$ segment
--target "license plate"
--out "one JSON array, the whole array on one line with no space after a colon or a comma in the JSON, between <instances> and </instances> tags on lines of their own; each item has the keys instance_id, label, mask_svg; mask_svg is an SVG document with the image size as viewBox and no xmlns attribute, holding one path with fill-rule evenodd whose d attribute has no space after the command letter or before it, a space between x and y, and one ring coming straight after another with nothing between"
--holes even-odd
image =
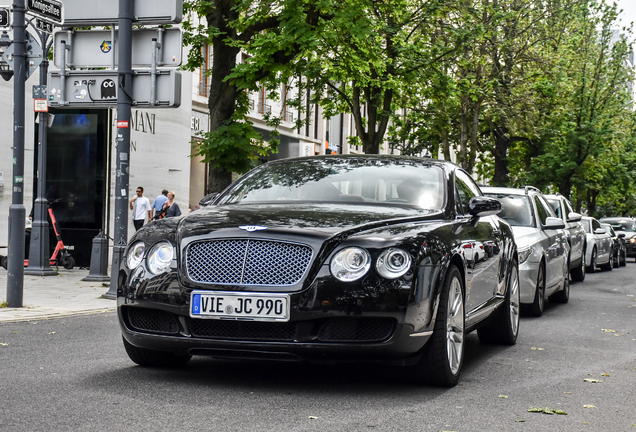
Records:
<instances>
[{"instance_id":1,"label":"license plate","mask_svg":"<svg viewBox=\"0 0 636 432\"><path fill-rule=\"evenodd\" d=\"M244 319L258 321L288 321L290 305L289 295L283 294L270 294L223 292L193 291L191 295L191 303L190 316L194 318L239 319Z\"/></svg>"}]
</instances>

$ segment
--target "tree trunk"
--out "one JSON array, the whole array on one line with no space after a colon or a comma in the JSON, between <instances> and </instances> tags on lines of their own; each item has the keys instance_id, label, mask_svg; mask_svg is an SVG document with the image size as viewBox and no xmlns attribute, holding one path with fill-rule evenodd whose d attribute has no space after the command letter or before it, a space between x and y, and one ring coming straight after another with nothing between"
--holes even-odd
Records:
<instances>
[{"instance_id":1,"label":"tree trunk","mask_svg":"<svg viewBox=\"0 0 636 432\"><path fill-rule=\"evenodd\" d=\"M206 16L208 24L221 30L221 35L213 39L213 47L212 69L208 105L210 113L210 130L214 130L224 125L233 116L235 109L235 102L237 98L237 88L229 81L224 80L232 71L236 64L236 60L239 50L230 46L225 42L225 38L236 39L236 32L228 23L238 18L236 13L234 0L215 0L215 11ZM207 184L206 193L220 192L231 184L231 172L210 166Z\"/></svg>"},{"instance_id":2,"label":"tree trunk","mask_svg":"<svg viewBox=\"0 0 636 432\"><path fill-rule=\"evenodd\" d=\"M495 167L493 179L493 186L504 187L509 186L507 163L507 158L508 140L506 136L507 130L504 128L495 128L493 135L495 140L495 149L494 153L495 161Z\"/></svg>"},{"instance_id":3,"label":"tree trunk","mask_svg":"<svg viewBox=\"0 0 636 432\"><path fill-rule=\"evenodd\" d=\"M467 104L463 102L461 107L460 122L460 141L459 162L460 166L466 170L468 169L468 152L467 148L468 138L468 119Z\"/></svg>"}]
</instances>

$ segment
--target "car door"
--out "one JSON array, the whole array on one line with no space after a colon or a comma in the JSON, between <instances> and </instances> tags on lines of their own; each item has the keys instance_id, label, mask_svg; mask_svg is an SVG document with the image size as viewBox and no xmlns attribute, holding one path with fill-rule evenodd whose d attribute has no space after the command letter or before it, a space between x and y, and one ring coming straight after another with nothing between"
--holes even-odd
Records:
<instances>
[{"instance_id":1,"label":"car door","mask_svg":"<svg viewBox=\"0 0 636 432\"><path fill-rule=\"evenodd\" d=\"M469 202L472 197L482 195L477 185L468 174L461 170L457 170L455 177L455 190L457 207L458 221L461 225L458 233L459 241L465 246L473 248L470 252L471 260L467 259L466 290L466 300L467 324L478 321L481 317L480 306L484 306L498 291L498 270L502 252L501 241L501 234L494 216L482 217L475 221L469 213ZM484 253L486 245L492 253ZM480 259L475 259L478 255Z\"/></svg>"},{"instance_id":2,"label":"car door","mask_svg":"<svg viewBox=\"0 0 636 432\"><path fill-rule=\"evenodd\" d=\"M536 194L533 198L539 221L541 225L542 233L545 237L543 244L544 248L544 256L546 260L546 288L549 289L563 282L565 263L567 259L567 250L565 234L562 229L546 229L545 227L548 217L556 217L551 208L543 198Z\"/></svg>"},{"instance_id":3,"label":"car door","mask_svg":"<svg viewBox=\"0 0 636 432\"><path fill-rule=\"evenodd\" d=\"M563 200L563 204L565 208L565 214L566 226L570 233L570 244L571 242L570 257L571 261L575 262L583 256L583 252L586 239L585 232L579 221L573 221L569 219L569 214L574 212L570 204L567 200Z\"/></svg>"},{"instance_id":4,"label":"car door","mask_svg":"<svg viewBox=\"0 0 636 432\"><path fill-rule=\"evenodd\" d=\"M611 243L612 241L610 236L608 233L600 234L596 234L596 229L604 229L598 220L592 218L592 231L596 237L597 240L598 254L597 262L600 264L605 264L610 261L611 247Z\"/></svg>"}]
</instances>

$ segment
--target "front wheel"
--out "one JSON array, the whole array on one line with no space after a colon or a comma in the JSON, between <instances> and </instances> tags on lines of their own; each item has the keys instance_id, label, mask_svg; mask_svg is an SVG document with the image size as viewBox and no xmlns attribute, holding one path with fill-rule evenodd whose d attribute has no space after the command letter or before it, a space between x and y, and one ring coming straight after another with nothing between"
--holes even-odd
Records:
<instances>
[{"instance_id":1,"label":"front wheel","mask_svg":"<svg viewBox=\"0 0 636 432\"><path fill-rule=\"evenodd\" d=\"M477 330L480 341L487 344L497 344L512 345L516 343L519 329L520 303L520 296L518 272L518 265L516 261L512 261L508 279L506 297L498 312L496 317L487 324Z\"/></svg>"},{"instance_id":2,"label":"front wheel","mask_svg":"<svg viewBox=\"0 0 636 432\"><path fill-rule=\"evenodd\" d=\"M534 299L533 303L528 306L528 311L531 316L538 317L542 316L544 310L545 298L545 266L543 262L541 262L538 272Z\"/></svg>"},{"instance_id":3,"label":"front wheel","mask_svg":"<svg viewBox=\"0 0 636 432\"><path fill-rule=\"evenodd\" d=\"M131 360L135 363L141 366L160 367L172 367L183 366L193 357L189 355L179 355L169 352L159 351L136 347L131 344L122 337L126 352Z\"/></svg>"},{"instance_id":4,"label":"front wheel","mask_svg":"<svg viewBox=\"0 0 636 432\"><path fill-rule=\"evenodd\" d=\"M590 265L587 269L588 273L595 273L597 270L597 250L595 246L592 252L592 253Z\"/></svg>"},{"instance_id":5,"label":"front wheel","mask_svg":"<svg viewBox=\"0 0 636 432\"><path fill-rule=\"evenodd\" d=\"M74 268L73 267L75 266L75 262L73 257L69 255L63 259L61 263L64 268L69 270Z\"/></svg>"},{"instance_id":6,"label":"front wheel","mask_svg":"<svg viewBox=\"0 0 636 432\"><path fill-rule=\"evenodd\" d=\"M571 276L573 281L575 281L580 282L585 280L586 271L585 258L585 251L584 251L581 258L581 262L579 266L571 271Z\"/></svg>"},{"instance_id":7,"label":"front wheel","mask_svg":"<svg viewBox=\"0 0 636 432\"><path fill-rule=\"evenodd\" d=\"M457 384L460 375L464 354L465 320L465 313L463 291L463 284L460 271L453 264L449 269L443 285L433 333L425 348L420 362L416 365L415 376L417 381L429 384L449 387Z\"/></svg>"},{"instance_id":8,"label":"front wheel","mask_svg":"<svg viewBox=\"0 0 636 432\"><path fill-rule=\"evenodd\" d=\"M626 266L627 262L626 261L626 252L624 251L623 250L620 254L619 265L622 266Z\"/></svg>"}]
</instances>

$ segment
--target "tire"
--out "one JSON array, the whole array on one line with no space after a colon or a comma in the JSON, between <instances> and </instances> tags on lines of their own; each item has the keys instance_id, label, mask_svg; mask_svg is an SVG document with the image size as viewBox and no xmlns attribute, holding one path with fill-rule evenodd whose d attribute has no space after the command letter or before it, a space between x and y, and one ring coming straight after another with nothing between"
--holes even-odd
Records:
<instances>
[{"instance_id":1,"label":"tire","mask_svg":"<svg viewBox=\"0 0 636 432\"><path fill-rule=\"evenodd\" d=\"M615 255L616 256L612 255L612 264L613 268L618 268L620 265L620 257L619 259L620 250L618 250Z\"/></svg>"},{"instance_id":2,"label":"tire","mask_svg":"<svg viewBox=\"0 0 636 432\"><path fill-rule=\"evenodd\" d=\"M481 343L490 344L515 345L518 336L520 309L520 294L518 272L518 265L516 261L513 261L508 275L507 284L507 291L505 299L499 310L494 318L484 326L479 328L477 332Z\"/></svg>"},{"instance_id":3,"label":"tire","mask_svg":"<svg viewBox=\"0 0 636 432\"><path fill-rule=\"evenodd\" d=\"M540 265L537 278L537 282L535 291L535 295L533 303L529 305L528 310L529 315L536 317L542 316L544 310L545 300L545 265L543 260Z\"/></svg>"},{"instance_id":4,"label":"tire","mask_svg":"<svg viewBox=\"0 0 636 432\"><path fill-rule=\"evenodd\" d=\"M626 266L627 262L626 259L627 259L625 250L624 251L620 253L619 264L621 266Z\"/></svg>"},{"instance_id":5,"label":"tire","mask_svg":"<svg viewBox=\"0 0 636 432\"><path fill-rule=\"evenodd\" d=\"M69 255L63 260L62 265L64 268L69 270L74 268L73 267L75 266L75 262L73 257Z\"/></svg>"},{"instance_id":6,"label":"tire","mask_svg":"<svg viewBox=\"0 0 636 432\"><path fill-rule=\"evenodd\" d=\"M610 255L609 259L607 263L600 266L602 270L607 271L611 271L613 268L613 264L614 256L613 249L610 253Z\"/></svg>"},{"instance_id":7,"label":"tire","mask_svg":"<svg viewBox=\"0 0 636 432\"><path fill-rule=\"evenodd\" d=\"M571 277L573 281L575 281L580 282L585 280L586 273L585 256L585 251L584 251L582 256L580 265L576 268L571 270Z\"/></svg>"},{"instance_id":8,"label":"tire","mask_svg":"<svg viewBox=\"0 0 636 432\"><path fill-rule=\"evenodd\" d=\"M418 382L428 384L448 387L456 385L459 379L463 362L464 354L465 323L464 290L461 274L456 266L451 265L444 281L441 293L433 334L426 345L420 362L415 366L414 376Z\"/></svg>"},{"instance_id":9,"label":"tire","mask_svg":"<svg viewBox=\"0 0 636 432\"><path fill-rule=\"evenodd\" d=\"M590 266L587 268L587 272L590 273L595 273L597 270L597 251L596 247L594 247L592 253Z\"/></svg>"},{"instance_id":10,"label":"tire","mask_svg":"<svg viewBox=\"0 0 636 432\"><path fill-rule=\"evenodd\" d=\"M156 367L176 367L185 365L191 359L192 355L179 355L169 352L158 351L141 348L133 346L122 337L126 352L131 360L135 363L141 366Z\"/></svg>"}]
</instances>

